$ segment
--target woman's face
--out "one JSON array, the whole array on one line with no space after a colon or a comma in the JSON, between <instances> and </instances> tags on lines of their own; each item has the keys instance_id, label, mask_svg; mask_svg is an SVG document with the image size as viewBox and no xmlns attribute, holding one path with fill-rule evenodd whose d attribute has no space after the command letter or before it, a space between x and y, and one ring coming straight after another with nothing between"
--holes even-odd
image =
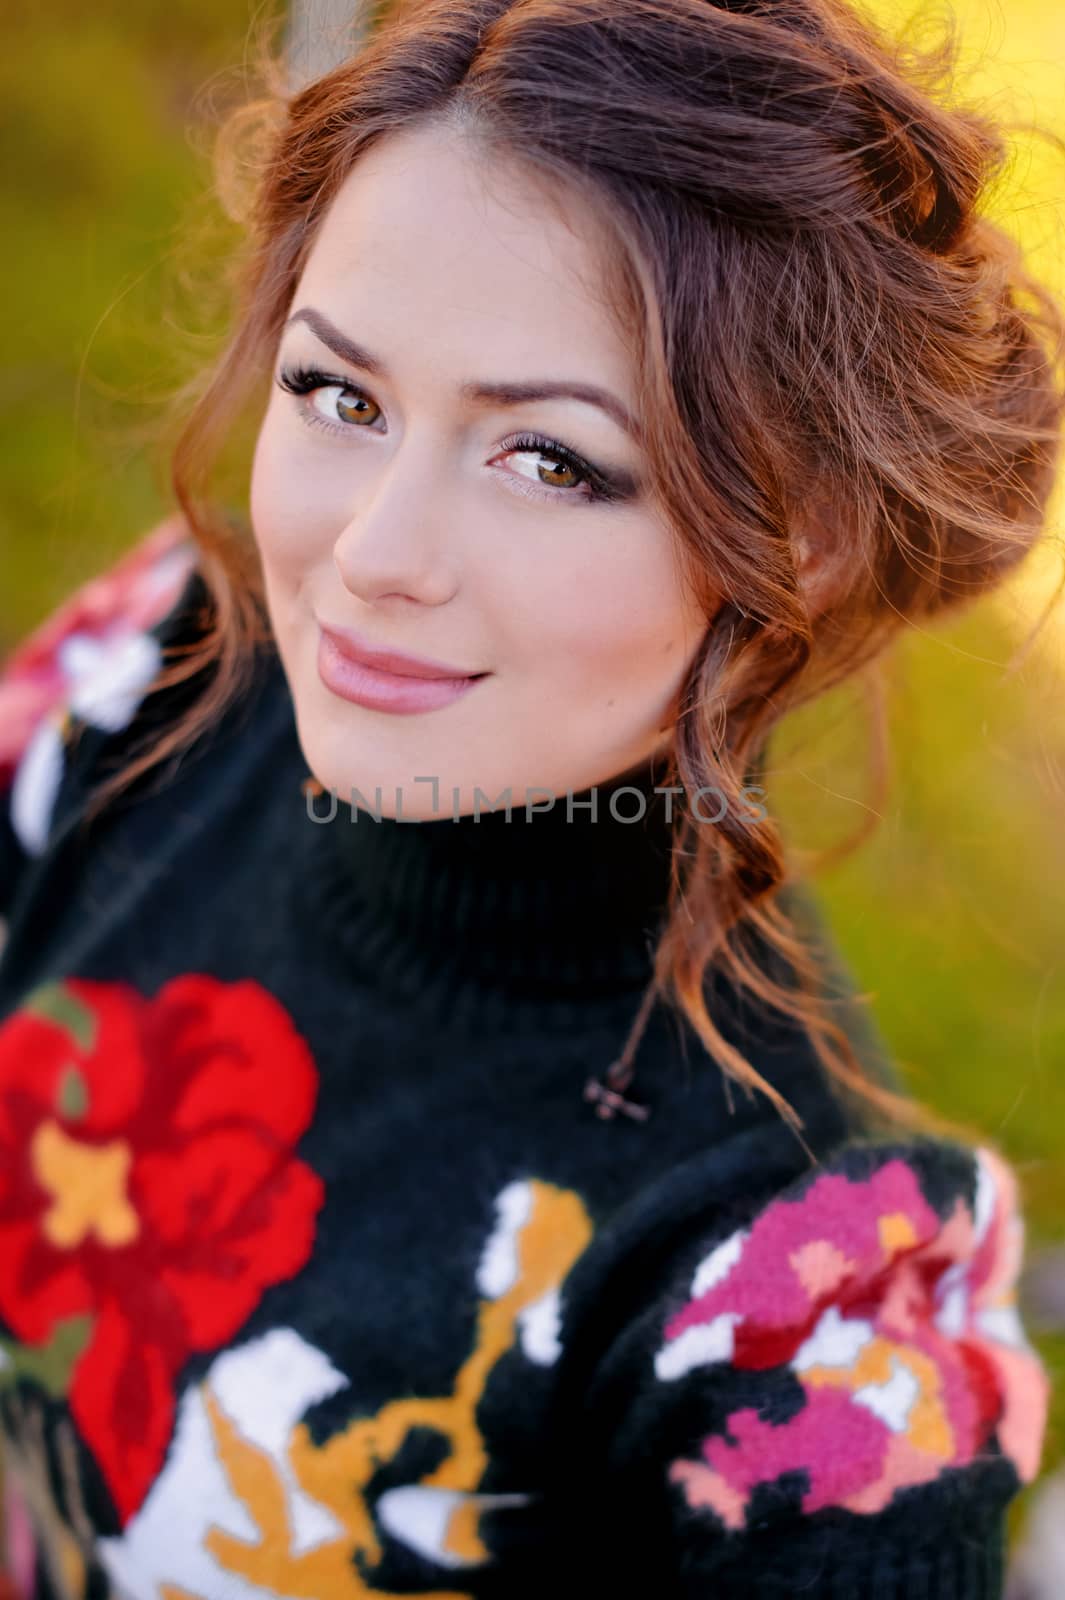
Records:
<instances>
[{"instance_id":1,"label":"woman's face","mask_svg":"<svg viewBox=\"0 0 1065 1600\"><path fill-rule=\"evenodd\" d=\"M672 703L708 621L684 585L674 541L649 492L646 458L624 418L644 419L624 343L594 293L599 274L592 239L571 228L526 177L486 165L459 133L423 129L391 136L360 159L324 218L293 299L275 366L275 379L300 380L307 393L272 388L253 459L251 506L271 620L293 698L301 749L312 773L341 799L385 812L420 821L565 797L629 771L668 745ZM353 631L365 648L429 658L477 681L457 686L346 668L322 628ZM533 392L581 388L585 396Z\"/></svg>"}]
</instances>

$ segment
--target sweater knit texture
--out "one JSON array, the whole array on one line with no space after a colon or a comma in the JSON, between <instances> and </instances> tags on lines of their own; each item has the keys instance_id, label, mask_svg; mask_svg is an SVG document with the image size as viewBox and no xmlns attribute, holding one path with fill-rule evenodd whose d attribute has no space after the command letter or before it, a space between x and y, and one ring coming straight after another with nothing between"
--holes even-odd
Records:
<instances>
[{"instance_id":1,"label":"sweater knit texture","mask_svg":"<svg viewBox=\"0 0 1065 1600\"><path fill-rule=\"evenodd\" d=\"M622 1109L604 1117L585 1090L617 1057L641 1005L668 888L670 824L650 766L598 788L596 807L500 810L413 824L357 806L308 786L290 691L274 648L259 648L251 688L210 730L87 822L88 797L145 739L169 727L198 687L153 688L159 666L202 627L210 596L188 538L150 538L42 625L0 673L0 1394L4 1506L1 1568L19 1600L348 1600L360 1595L502 1600L611 1596L658 1600L791 1596L837 1600L994 1600L1002 1594L1005 1507L1039 1466L1048 1384L1015 1310L1022 1232L1014 1175L996 1152L938 1138L878 1135L830 1086L803 1031L709 971L706 999L717 1024L803 1116L801 1141L763 1097L730 1091L686 1023L660 1002L651 1009ZM825 939L840 1017L875 1073L892 1071ZM814 902L795 890L794 908L824 937Z\"/></svg>"}]
</instances>

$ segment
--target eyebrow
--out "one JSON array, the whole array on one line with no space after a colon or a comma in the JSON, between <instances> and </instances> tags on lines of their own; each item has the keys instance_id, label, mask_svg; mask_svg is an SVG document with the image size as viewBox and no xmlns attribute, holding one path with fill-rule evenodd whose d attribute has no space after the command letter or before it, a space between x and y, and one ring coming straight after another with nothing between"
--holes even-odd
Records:
<instances>
[{"instance_id":1,"label":"eyebrow","mask_svg":"<svg viewBox=\"0 0 1065 1600\"><path fill-rule=\"evenodd\" d=\"M468 380L459 385L459 396L470 403L507 407L559 398L575 399L600 408L637 441L640 436L639 429L626 407L612 394L598 387L578 381L552 380L517 382L480 382ZM323 312L310 307L302 307L285 322L283 331L300 322L306 323L320 340L344 361L372 375L386 377L387 369L380 359L341 331Z\"/></svg>"}]
</instances>

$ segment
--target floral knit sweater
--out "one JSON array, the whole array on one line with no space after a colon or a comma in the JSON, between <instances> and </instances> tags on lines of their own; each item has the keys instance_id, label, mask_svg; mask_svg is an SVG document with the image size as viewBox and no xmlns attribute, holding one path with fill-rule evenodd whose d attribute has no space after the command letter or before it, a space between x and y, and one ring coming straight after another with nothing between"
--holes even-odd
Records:
<instances>
[{"instance_id":1,"label":"floral knit sweater","mask_svg":"<svg viewBox=\"0 0 1065 1600\"><path fill-rule=\"evenodd\" d=\"M876 1139L832 1095L800 1030L761 1014L713 971L707 997L719 1026L803 1114L806 1149L763 1099L733 1098L676 1015L652 1009L625 1107L606 1117L584 1089L617 1055L640 1004L668 876L668 829L650 780L620 801L583 824L556 809L407 824L308 791L288 687L275 652L261 650L251 691L161 777L157 768L88 824L84 803L134 740L176 715L176 691L152 687L166 647L192 635L210 598L188 541L168 527L80 592L11 657L0 680L0 911L8 930L0 965L0 1378L6 1575L20 1598L188 1600L626 1596L665 1600L797 1595L845 1600L987 1600L1002 1593L1003 1508L1039 1465L1047 1383L1014 1309L1022 1236L1013 1177L995 1153L935 1139Z\"/></svg>"}]
</instances>

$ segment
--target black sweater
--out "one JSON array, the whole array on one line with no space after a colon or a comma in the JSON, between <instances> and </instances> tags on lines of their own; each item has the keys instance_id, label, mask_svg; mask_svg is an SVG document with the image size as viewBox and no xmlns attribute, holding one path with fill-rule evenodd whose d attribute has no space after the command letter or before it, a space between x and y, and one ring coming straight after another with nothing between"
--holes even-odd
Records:
<instances>
[{"instance_id":1,"label":"black sweater","mask_svg":"<svg viewBox=\"0 0 1065 1600\"><path fill-rule=\"evenodd\" d=\"M601 1596L665 1600L797 1595L845 1600L986 1600L1001 1593L1003 1508L1039 1460L1047 1384L1012 1308L1020 1229L1011 1174L996 1155L933 1139L871 1139L830 1091L802 1031L742 1000L717 971L707 977L711 1014L803 1115L805 1148L763 1098L728 1095L693 1033L661 1005L651 1011L623 1108L603 1117L585 1088L617 1055L641 1003L668 878L668 824L651 768L625 778L637 796L599 785L597 822L579 808L404 824L312 793L278 656L259 654L253 690L181 760L149 775L86 827L85 800L146 729L168 726L190 689L134 693L119 713L74 684L38 719L14 770L0 832L0 911L9 921L0 970L0 1415L6 1440L8 1570L25 1596L219 1600L418 1594L444 1600ZM196 571L150 630L112 618L107 640L181 644L210 596ZM0 683L1 715L26 675L16 660ZM867 1056L878 1043L850 1017Z\"/></svg>"}]
</instances>

